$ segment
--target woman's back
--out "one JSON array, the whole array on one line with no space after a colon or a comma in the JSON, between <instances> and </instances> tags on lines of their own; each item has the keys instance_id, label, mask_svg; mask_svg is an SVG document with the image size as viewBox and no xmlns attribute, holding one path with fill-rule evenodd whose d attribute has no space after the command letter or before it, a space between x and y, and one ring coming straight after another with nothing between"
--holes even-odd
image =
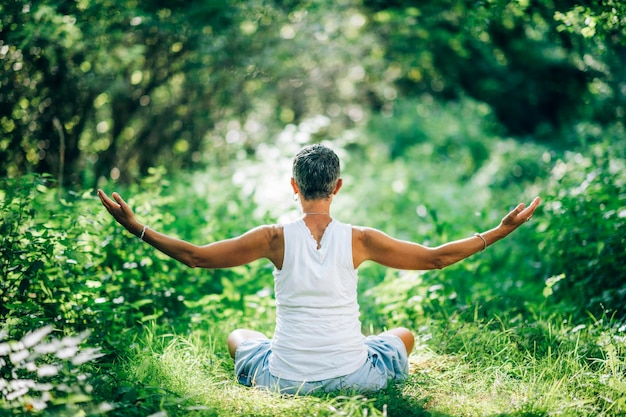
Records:
<instances>
[{"instance_id":1,"label":"woman's back","mask_svg":"<svg viewBox=\"0 0 626 417\"><path fill-rule=\"evenodd\" d=\"M301 219L283 226L284 242L284 258L282 268L274 270L277 317L275 333L272 343L273 356L270 360L271 373L279 377L294 380L321 380L347 374L359 368L364 362L367 354L361 329L357 299L357 272L353 265L352 252L352 227L332 219L319 242L312 236L304 221Z\"/></svg>"}]
</instances>

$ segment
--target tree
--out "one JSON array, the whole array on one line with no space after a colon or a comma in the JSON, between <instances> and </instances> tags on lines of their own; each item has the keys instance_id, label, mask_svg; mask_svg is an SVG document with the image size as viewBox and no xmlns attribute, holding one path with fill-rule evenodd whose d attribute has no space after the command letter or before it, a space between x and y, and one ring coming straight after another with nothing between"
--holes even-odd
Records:
<instances>
[{"instance_id":1,"label":"tree","mask_svg":"<svg viewBox=\"0 0 626 417\"><path fill-rule=\"evenodd\" d=\"M489 104L510 134L517 136L533 135L539 139L561 141L564 137L553 133L583 118L606 123L618 121L623 113L624 100L617 85L623 82L624 42L624 6L611 1L574 6L570 2L550 1L526 1L512 2L497 0L475 2L450 0L441 2L384 2L373 0L364 2L373 16L373 30L379 32L387 40L385 54L388 66L396 68L397 84L404 95L431 94L449 100L465 94ZM609 112L604 103L610 97L613 110ZM609 91L598 91L598 86L606 86Z\"/></svg>"},{"instance_id":2,"label":"tree","mask_svg":"<svg viewBox=\"0 0 626 417\"><path fill-rule=\"evenodd\" d=\"M624 5L612 0L574 5L558 0L509 2L505 0L421 2L367 0L237 1L212 2L171 0L146 3L134 0L121 4L108 0L84 1L46 0L34 3L24 0L12 0L0 6L0 132L0 176L16 176L30 171L51 173L63 183L82 187L95 185L103 178L132 182L153 166L164 165L171 170L224 162L242 150L251 155L260 142L270 141L284 126L319 118L312 135L337 137L346 129L364 123L372 112L393 116L397 101L426 94L444 102L468 96L489 105L509 134L568 146L580 140L569 128L580 120L603 124L619 123L624 113Z\"/></svg>"},{"instance_id":3,"label":"tree","mask_svg":"<svg viewBox=\"0 0 626 417\"><path fill-rule=\"evenodd\" d=\"M365 109L356 104L366 95L365 74L359 62L368 45L359 39L365 18L353 7L325 2L224 2L127 2L121 6L109 0L75 2L45 1L35 5L19 0L2 6L2 50L6 58L0 85L3 139L0 175L14 176L29 171L52 173L66 183L93 185L102 177L131 181L152 166L163 164L172 169L191 166L202 161L222 161L231 156L226 145L231 142L250 152L286 123L296 123L321 113L343 125L359 120Z\"/></svg>"}]
</instances>

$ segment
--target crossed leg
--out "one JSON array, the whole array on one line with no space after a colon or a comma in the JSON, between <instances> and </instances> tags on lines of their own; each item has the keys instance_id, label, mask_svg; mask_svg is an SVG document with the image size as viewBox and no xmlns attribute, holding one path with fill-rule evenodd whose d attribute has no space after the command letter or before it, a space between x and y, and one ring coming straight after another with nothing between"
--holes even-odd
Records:
<instances>
[{"instance_id":1,"label":"crossed leg","mask_svg":"<svg viewBox=\"0 0 626 417\"><path fill-rule=\"evenodd\" d=\"M410 355L414 347L415 338L412 332L406 328L402 327L391 329L381 333L380 336L389 335L389 334L394 335L400 338L404 345L407 353L407 356Z\"/></svg>"},{"instance_id":2,"label":"crossed leg","mask_svg":"<svg viewBox=\"0 0 626 417\"><path fill-rule=\"evenodd\" d=\"M262 340L269 339L264 334L257 331L246 329L236 329L229 334L227 341L228 350L231 357L235 359L236 350L241 343L247 340L262 339Z\"/></svg>"},{"instance_id":3,"label":"crossed leg","mask_svg":"<svg viewBox=\"0 0 626 417\"><path fill-rule=\"evenodd\" d=\"M264 334L257 331L246 329L237 329L229 334L227 341L228 350L231 357L234 359L238 346L243 342L247 340L262 340L269 339ZM399 337L404 345L408 356L413 350L415 338L412 332L404 327L400 327L385 331L380 334L381 336L390 334Z\"/></svg>"}]
</instances>

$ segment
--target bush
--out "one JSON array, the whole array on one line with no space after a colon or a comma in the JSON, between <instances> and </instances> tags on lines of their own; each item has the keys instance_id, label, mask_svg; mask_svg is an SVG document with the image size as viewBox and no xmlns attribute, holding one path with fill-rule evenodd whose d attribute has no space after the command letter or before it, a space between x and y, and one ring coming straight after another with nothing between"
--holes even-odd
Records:
<instances>
[{"instance_id":1,"label":"bush","mask_svg":"<svg viewBox=\"0 0 626 417\"><path fill-rule=\"evenodd\" d=\"M347 158L343 189L335 204L339 218L349 212L351 222L376 227L395 237L432 246L467 237L496 226L505 214L519 202L529 203L540 192L535 184L548 175L550 164L549 152L545 146L524 144L511 140L496 137L489 129L498 130L494 126L482 124L464 127L484 115L480 105L469 100L448 107L436 106L428 111L429 118L412 117L416 130L428 132L426 136L433 139L423 142L414 140L403 142L402 156L395 157L383 148L372 146L360 148L354 143ZM486 251L442 270L422 273L389 270L369 263L360 268L362 294L360 299L364 323L377 329L401 325L411 327L422 317L442 313L444 318L456 310L473 309L476 304L483 306L481 314L506 311L527 311L526 303L544 302L541 293L544 284L536 265L540 256L535 238L537 223L532 221ZM410 115L402 114L399 126L394 125L392 118L385 126L387 136L394 139L409 130L406 120ZM484 151L474 154L475 144L482 146ZM461 121L453 119L456 113L462 114Z\"/></svg>"},{"instance_id":2,"label":"bush","mask_svg":"<svg viewBox=\"0 0 626 417\"><path fill-rule=\"evenodd\" d=\"M92 375L84 369L91 361L103 355L97 349L79 346L88 333L60 338L48 337L54 328L49 325L26 334L19 340L4 340L8 333L0 330L0 400L0 410L10 411L14 415L27 415L45 410L49 415L76 415L88 413L92 415L104 413L112 409L111 405L107 403L97 404L92 398L91 393L93 389L89 381Z\"/></svg>"},{"instance_id":3,"label":"bush","mask_svg":"<svg viewBox=\"0 0 626 417\"><path fill-rule=\"evenodd\" d=\"M548 185L548 191L541 228L543 232L539 246L542 252L546 281L545 295L554 297L560 308L577 315L585 314L587 310L597 317L604 313L624 319L626 314L626 175L625 142L617 136L617 140L594 145L585 153L569 152L555 163Z\"/></svg>"},{"instance_id":4,"label":"bush","mask_svg":"<svg viewBox=\"0 0 626 417\"><path fill-rule=\"evenodd\" d=\"M41 356L22 340L34 340L28 335L39 329L46 329L42 337L54 330L61 340L47 342L46 346L64 346L85 339L86 349L97 349L103 356L93 365L108 368L115 359L124 355L136 332L147 323L170 326L183 332L199 316L215 320L260 314L271 316L273 311L269 306L269 293L261 291L271 283L271 272L261 264L227 270L209 271L189 268L167 257L123 230L106 212L92 192L64 193L49 176L26 176L16 179L3 179L0 183L0 291L1 354L7 357L2 366L2 398L10 408L47 406L46 396L22 398L24 388L31 390L43 385L58 404L61 397L53 391L67 392L68 403L74 403L93 387L115 393L117 380L106 377L106 372L94 379L76 379L78 370L59 364L55 367L65 369L74 379L60 379L61 370L51 382L37 373L36 359L53 364L56 353L50 350L51 358ZM247 226L241 219L239 207L245 206L236 187L230 187L228 192L211 193L219 181L193 196L186 187L170 188L163 172L154 169L152 175L125 196L142 221L154 228L202 244L240 234ZM32 373L29 377L22 376L21 371Z\"/></svg>"}]
</instances>

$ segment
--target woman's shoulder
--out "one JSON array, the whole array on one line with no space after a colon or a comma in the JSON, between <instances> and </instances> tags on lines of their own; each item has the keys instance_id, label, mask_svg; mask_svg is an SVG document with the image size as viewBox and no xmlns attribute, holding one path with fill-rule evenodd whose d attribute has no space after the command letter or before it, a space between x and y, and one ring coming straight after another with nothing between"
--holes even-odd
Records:
<instances>
[{"instance_id":1,"label":"woman's shoulder","mask_svg":"<svg viewBox=\"0 0 626 417\"><path fill-rule=\"evenodd\" d=\"M374 228L366 226L358 225L348 225L350 226L353 233L361 235L365 235L371 233L377 233L375 232L381 233L380 231Z\"/></svg>"},{"instance_id":2,"label":"woman's shoulder","mask_svg":"<svg viewBox=\"0 0 626 417\"><path fill-rule=\"evenodd\" d=\"M257 227L257 229L262 230L266 233L271 237L280 237L284 233L284 229L285 225L283 224L268 224Z\"/></svg>"},{"instance_id":3,"label":"woman's shoulder","mask_svg":"<svg viewBox=\"0 0 626 417\"><path fill-rule=\"evenodd\" d=\"M353 241L353 243L364 245L367 245L382 240L389 239L388 235L380 230L370 227L364 226L354 225L351 226Z\"/></svg>"}]
</instances>

